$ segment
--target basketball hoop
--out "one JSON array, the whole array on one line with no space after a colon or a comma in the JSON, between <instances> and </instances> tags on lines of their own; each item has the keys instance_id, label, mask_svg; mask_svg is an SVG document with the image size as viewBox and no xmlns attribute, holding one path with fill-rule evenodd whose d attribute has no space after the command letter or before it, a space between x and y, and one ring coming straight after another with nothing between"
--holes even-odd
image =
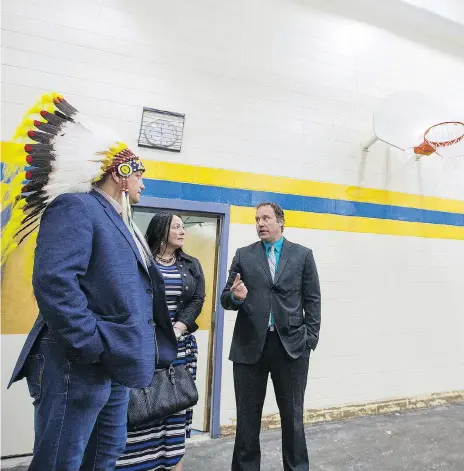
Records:
<instances>
[{"instance_id":1,"label":"basketball hoop","mask_svg":"<svg viewBox=\"0 0 464 471\"><path fill-rule=\"evenodd\" d=\"M436 149L429 144L429 143L424 140L424 142L418 146L414 148L414 152L415 154L428 156L435 152Z\"/></svg>"},{"instance_id":2,"label":"basketball hoop","mask_svg":"<svg viewBox=\"0 0 464 471\"><path fill-rule=\"evenodd\" d=\"M362 143L362 151L363 157L374 144L379 140L402 151L409 161L420 161L422 157L436 153L446 170L453 170L460 166L464 158L464 121L461 117L458 121L453 114L440 103L421 93L413 91L400 91L384 98L375 109L373 115L374 135L370 140ZM435 159L430 159L431 165L435 165Z\"/></svg>"},{"instance_id":3,"label":"basketball hoop","mask_svg":"<svg viewBox=\"0 0 464 471\"><path fill-rule=\"evenodd\" d=\"M439 149L452 146L460 142L464 137L464 122L449 121L447 122L442 122L434 125L427 129L424 135L424 141L418 146L413 148L416 154L428 156L435 152Z\"/></svg>"}]
</instances>

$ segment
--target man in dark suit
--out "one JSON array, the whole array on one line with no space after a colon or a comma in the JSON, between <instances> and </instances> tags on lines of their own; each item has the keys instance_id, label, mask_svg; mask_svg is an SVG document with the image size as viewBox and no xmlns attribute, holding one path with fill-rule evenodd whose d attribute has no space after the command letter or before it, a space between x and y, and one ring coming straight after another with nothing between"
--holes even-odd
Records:
<instances>
[{"instance_id":1,"label":"man in dark suit","mask_svg":"<svg viewBox=\"0 0 464 471\"><path fill-rule=\"evenodd\" d=\"M237 412L237 426L232 465L232 471L260 471L260 445L259 440L262 412L269 372L272 379L281 418L282 432L283 462L285 471L307 471L309 467L303 420L304 397L307 380L310 352L315 349L318 342L321 316L320 288L317 270L311 250L283 238L284 212L276 203L260 203L256 213L256 227L260 242L238 249L231 265L228 282L222 293L221 302L225 309L238 311L229 359L233 362L234 381Z\"/></svg>"},{"instance_id":2,"label":"man in dark suit","mask_svg":"<svg viewBox=\"0 0 464 471\"><path fill-rule=\"evenodd\" d=\"M29 471L111 471L125 447L129 387L146 387L154 377L155 351L160 352L162 346L168 362L177 356L177 344L166 305L163 279L150 262L150 255L135 225L123 220L123 200L127 194L130 203L137 203L144 188L142 178L143 167L135 157L129 163L133 171L126 167L121 175L113 166L89 193L67 193L57 197L48 207L42 216L35 255L33 286L40 312L22 350L10 383L26 378L35 409L35 435L34 454ZM163 345L155 345L155 319L162 327L167 337Z\"/></svg>"}]
</instances>

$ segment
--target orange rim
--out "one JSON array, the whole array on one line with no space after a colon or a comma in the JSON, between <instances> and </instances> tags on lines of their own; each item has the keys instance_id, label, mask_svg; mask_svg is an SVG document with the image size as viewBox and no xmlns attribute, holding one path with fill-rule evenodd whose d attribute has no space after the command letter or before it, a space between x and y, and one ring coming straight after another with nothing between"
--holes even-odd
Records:
<instances>
[{"instance_id":1,"label":"orange rim","mask_svg":"<svg viewBox=\"0 0 464 471\"><path fill-rule=\"evenodd\" d=\"M464 138L464 122L455 122L451 121L449 122L444 122L436 124L427 129L424 135L424 141L422 145L417 147L417 149L426 144L427 144L435 150L438 147L443 147L450 146L459 142ZM455 139L444 141L432 141L427 139L428 133L433 129L440 126L446 125L449 124L461 125L463 128L463 133Z\"/></svg>"}]
</instances>

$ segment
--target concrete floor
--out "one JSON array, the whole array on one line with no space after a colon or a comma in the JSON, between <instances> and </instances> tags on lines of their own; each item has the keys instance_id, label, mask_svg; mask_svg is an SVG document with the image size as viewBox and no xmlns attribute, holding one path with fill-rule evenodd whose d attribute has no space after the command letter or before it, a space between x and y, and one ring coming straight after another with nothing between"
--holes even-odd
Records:
<instances>
[{"instance_id":1,"label":"concrete floor","mask_svg":"<svg viewBox=\"0 0 464 471\"><path fill-rule=\"evenodd\" d=\"M310 455L311 471L464 471L464 404L456 404L437 408L383 416L364 417L344 422L323 424L308 427L306 435ZM232 440L221 440L195 446L187 451L184 471L211 470L229 470L233 444ZM282 470L280 437L280 431L262 433L262 471L273 471Z\"/></svg>"},{"instance_id":2,"label":"concrete floor","mask_svg":"<svg viewBox=\"0 0 464 471\"><path fill-rule=\"evenodd\" d=\"M307 428L307 439L310 455L311 471L464 471L464 403L391 415L364 417L344 422L315 425ZM214 470L216 471L229 470L233 446L233 439L221 439L219 440L190 442L185 458L184 471ZM262 471L273 471L282 470L280 437L280 430L262 433ZM27 467L22 466L9 468L7 462L2 462L2 469L9 469L13 471L26 471Z\"/></svg>"}]
</instances>

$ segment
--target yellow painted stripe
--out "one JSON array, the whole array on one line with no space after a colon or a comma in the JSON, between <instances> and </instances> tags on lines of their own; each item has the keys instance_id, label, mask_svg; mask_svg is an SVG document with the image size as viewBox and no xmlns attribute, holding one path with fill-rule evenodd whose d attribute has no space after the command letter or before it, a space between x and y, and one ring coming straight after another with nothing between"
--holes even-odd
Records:
<instances>
[{"instance_id":1,"label":"yellow painted stripe","mask_svg":"<svg viewBox=\"0 0 464 471\"><path fill-rule=\"evenodd\" d=\"M464 240L464 227L389 220L324 214L295 211L285 211L286 227L339 231L384 234L403 236L409 236L429 238L446 239ZM249 207L231 206L231 223L246 224L254 224L255 209Z\"/></svg>"},{"instance_id":2,"label":"yellow painted stripe","mask_svg":"<svg viewBox=\"0 0 464 471\"><path fill-rule=\"evenodd\" d=\"M221 169L149 160L144 160L147 178L204 185L218 186L259 191L275 192L288 194L380 204L457 213L464 213L464 201L426 196L368 188L321 182L284 177L273 176Z\"/></svg>"}]
</instances>

